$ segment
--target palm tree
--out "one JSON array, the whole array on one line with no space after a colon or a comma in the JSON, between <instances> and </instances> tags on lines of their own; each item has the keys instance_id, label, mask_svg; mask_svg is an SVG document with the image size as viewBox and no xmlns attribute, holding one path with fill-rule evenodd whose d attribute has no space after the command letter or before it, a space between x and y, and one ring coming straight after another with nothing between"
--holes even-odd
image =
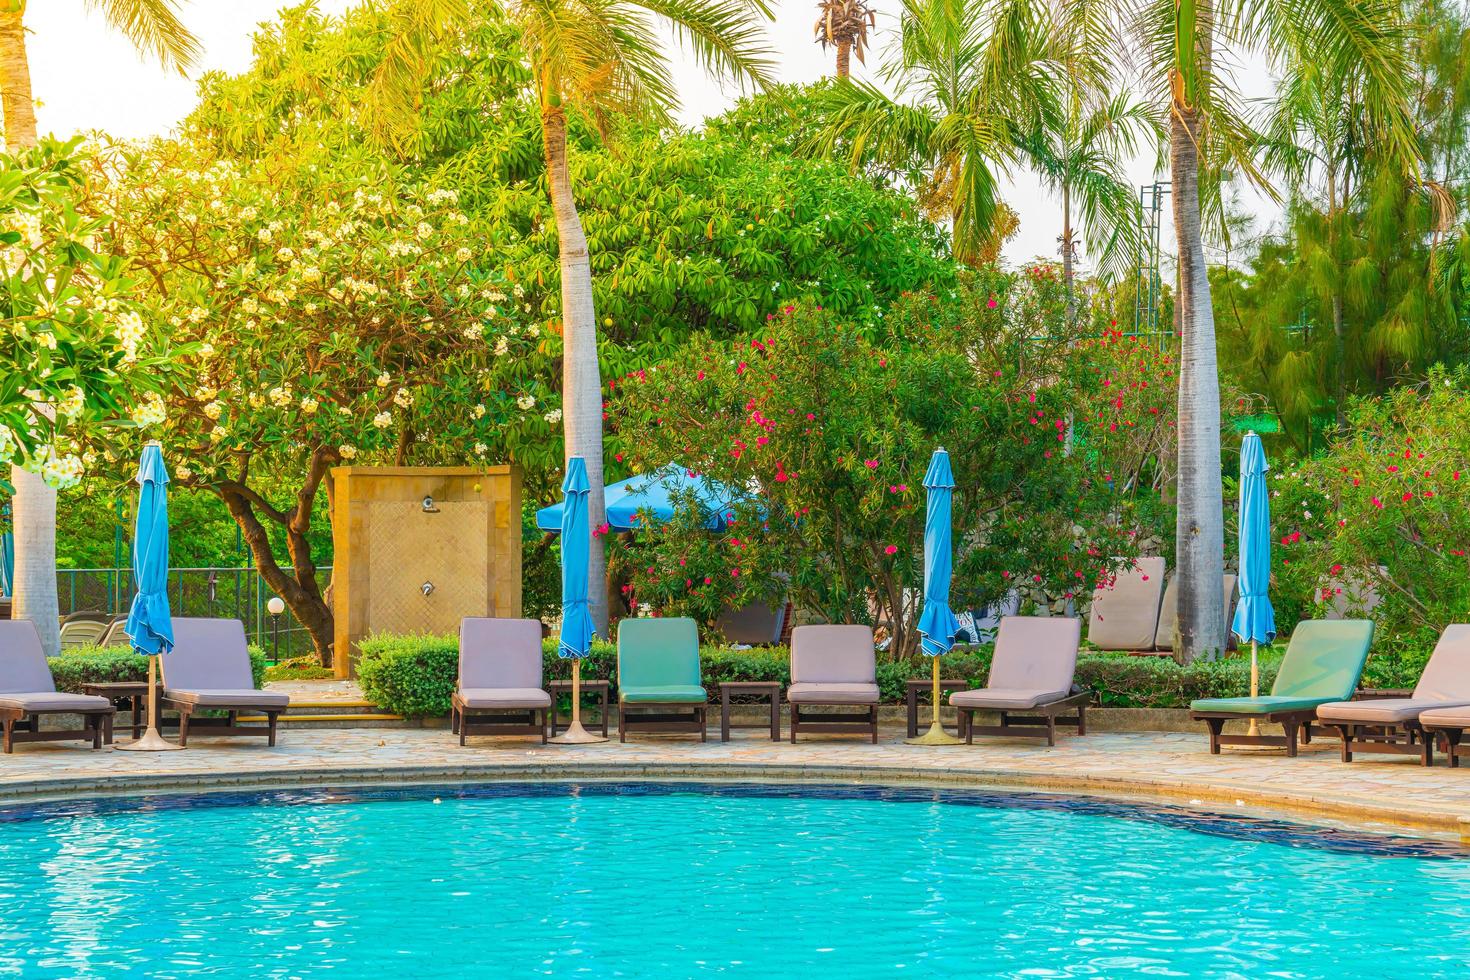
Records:
<instances>
[{"instance_id":1,"label":"palm tree","mask_svg":"<svg viewBox=\"0 0 1470 980\"><path fill-rule=\"evenodd\" d=\"M719 77L771 85L773 67L760 22L772 16L764 0L492 0L478 10L504 17L518 29L539 104L548 186L558 234L562 307L564 436L565 457L582 456L590 483L589 520L594 528L605 522L602 392L590 264L586 236L577 210L568 162L567 131L569 113L588 119L607 136L616 122L634 118L670 123L677 99L667 57L657 29L665 25L706 70ZM400 29L387 47L365 109L385 124L388 136L404 146L417 130L416 100L429 71L434 43L476 13L460 0L405 0L396 9ZM606 560L602 536L593 537L589 581L606 583ZM599 633L607 636L608 606L606 590L593 588L590 606Z\"/></svg>"},{"instance_id":2,"label":"palm tree","mask_svg":"<svg viewBox=\"0 0 1470 980\"><path fill-rule=\"evenodd\" d=\"M1230 90L1231 74L1216 67L1255 53L1277 66L1310 59L1334 77L1360 75L1361 83L1353 95L1363 119L1385 151L1409 170L1416 168L1417 150L1408 97L1410 72L1408 35L1401 5L1389 0L1129 0L1127 26L1138 43L1145 85L1154 104L1168 113L1172 209L1178 249L1181 350L1179 372L1176 550L1179 588L1178 655L1183 660L1217 656L1225 647L1223 592L1223 495L1220 452L1220 395L1214 319L1203 242L1205 217L1221 218L1220 172L1227 167L1269 187L1252 156L1261 143L1243 120L1237 95Z\"/></svg>"},{"instance_id":3,"label":"palm tree","mask_svg":"<svg viewBox=\"0 0 1470 980\"><path fill-rule=\"evenodd\" d=\"M836 74L839 79L848 78L850 74L850 57L855 52L860 63L864 63L869 30L875 26L875 13L864 0L821 0L819 7L821 15L814 26L815 39L825 48L830 44L836 47Z\"/></svg>"},{"instance_id":4,"label":"palm tree","mask_svg":"<svg viewBox=\"0 0 1470 980\"><path fill-rule=\"evenodd\" d=\"M1124 276L1135 256L1139 229L1139 205L1131 182L1124 171L1124 163L1138 148L1138 135L1154 132L1154 121L1142 106L1131 103L1121 94L1091 109L1085 105L1082 93L1074 89L1059 126L1039 130L1025 142L1026 154L1045 186L1060 195L1062 216L1061 249L1064 281L1068 289L1068 319L1076 319L1074 253L1079 238L1073 215L1081 220L1081 238L1103 278L1111 280Z\"/></svg>"},{"instance_id":5,"label":"palm tree","mask_svg":"<svg viewBox=\"0 0 1470 980\"><path fill-rule=\"evenodd\" d=\"M882 76L903 99L892 98L874 86L852 81L835 86L828 95L829 119L814 147L829 154L844 141L854 166L875 163L909 175L922 203L945 212L952 225L955 256L975 265L994 249L1006 211L998 196L998 172L1024 158L1023 145L1030 134L1055 125L1061 114L1054 88L1057 66L1050 61L1055 51L1048 35L1049 17L1025 0L904 0L897 48L883 66Z\"/></svg>"},{"instance_id":6,"label":"palm tree","mask_svg":"<svg viewBox=\"0 0 1470 980\"><path fill-rule=\"evenodd\" d=\"M55 545L57 493L38 476L18 466L12 466L13 524L16 548L13 617L33 620L40 633L44 650L50 655L59 649L58 612ZM153 56L165 66L184 72L199 53L198 42L176 17L176 0L83 0L86 8L100 10L110 25L125 36L139 51ZM38 139L26 43L26 0L0 1L0 109L3 113L5 145L11 152L32 148Z\"/></svg>"}]
</instances>

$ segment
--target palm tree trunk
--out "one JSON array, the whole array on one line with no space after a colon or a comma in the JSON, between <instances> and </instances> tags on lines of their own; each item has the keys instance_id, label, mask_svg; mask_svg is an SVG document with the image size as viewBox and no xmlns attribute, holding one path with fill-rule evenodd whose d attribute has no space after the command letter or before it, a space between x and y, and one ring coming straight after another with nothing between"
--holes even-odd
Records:
<instances>
[{"instance_id":1,"label":"palm tree trunk","mask_svg":"<svg viewBox=\"0 0 1470 980\"><path fill-rule=\"evenodd\" d=\"M595 313L588 249L585 234L575 204L568 166L565 117L560 107L542 104L543 137L551 199L558 233L563 325L563 416L565 456L583 456L589 483L589 524L594 529L605 523L602 398ZM598 633L607 638L609 613L604 535L592 537L589 561L590 611Z\"/></svg>"},{"instance_id":2,"label":"palm tree trunk","mask_svg":"<svg viewBox=\"0 0 1470 980\"><path fill-rule=\"evenodd\" d=\"M1171 115L1171 148L1172 205L1179 255L1179 309L1182 335L1178 403L1178 498L1176 528L1176 560L1179 590L1177 657L1185 664L1201 656L1213 660L1226 648L1223 599L1223 493L1220 456L1220 398L1214 321L1202 237L1199 191L1198 112L1176 100Z\"/></svg>"},{"instance_id":3,"label":"palm tree trunk","mask_svg":"<svg viewBox=\"0 0 1470 980\"><path fill-rule=\"evenodd\" d=\"M1068 325L1074 324L1076 319L1076 302L1074 290L1073 247L1073 237L1070 219L1070 186L1063 181L1062 194L1064 215L1061 248L1064 285L1066 289L1066 304Z\"/></svg>"},{"instance_id":4,"label":"palm tree trunk","mask_svg":"<svg viewBox=\"0 0 1470 980\"><path fill-rule=\"evenodd\" d=\"M1334 336L1335 373L1334 382L1335 421L1338 433L1346 432L1345 400L1346 396L1345 329L1341 286L1342 278L1340 274L1334 277L1331 287L1331 302ZM1338 248L1336 165L1329 168L1327 177L1329 248L1332 254L1332 264L1336 267L1340 259ZM1308 422L1309 434L1311 422L1309 415Z\"/></svg>"},{"instance_id":5,"label":"palm tree trunk","mask_svg":"<svg viewBox=\"0 0 1470 980\"><path fill-rule=\"evenodd\" d=\"M14 488L13 515L16 556L12 617L31 620L40 634L43 649L49 657L59 651L59 611L55 554L57 493L39 476L12 465L11 482ZM0 14L0 109L3 113L6 148L12 152L33 147L37 139L36 123L23 24L24 4L11 3Z\"/></svg>"},{"instance_id":6,"label":"palm tree trunk","mask_svg":"<svg viewBox=\"0 0 1470 980\"><path fill-rule=\"evenodd\" d=\"M850 56L852 45L850 41L841 40L837 42L836 69L836 76L840 79L848 78L850 74Z\"/></svg>"},{"instance_id":7,"label":"palm tree trunk","mask_svg":"<svg viewBox=\"0 0 1470 980\"><path fill-rule=\"evenodd\" d=\"M6 147L13 152L34 146L37 138L36 122L23 23L25 4L12 1L0 4L0 110L3 114Z\"/></svg>"}]
</instances>

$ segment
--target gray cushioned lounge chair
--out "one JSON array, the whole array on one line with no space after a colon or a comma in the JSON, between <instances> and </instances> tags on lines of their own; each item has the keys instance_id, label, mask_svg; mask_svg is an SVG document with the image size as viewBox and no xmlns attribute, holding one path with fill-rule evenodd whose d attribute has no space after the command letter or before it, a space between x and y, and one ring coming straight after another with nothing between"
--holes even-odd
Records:
<instances>
[{"instance_id":1,"label":"gray cushioned lounge chair","mask_svg":"<svg viewBox=\"0 0 1470 980\"><path fill-rule=\"evenodd\" d=\"M791 642L791 683L787 690L787 699L790 706L790 739L795 743L799 730L807 729L825 733L868 733L873 743L877 743L879 691L876 681L875 649L872 629L862 625L810 625L793 628ZM848 712L812 713L811 707L865 707L864 713Z\"/></svg>"},{"instance_id":2,"label":"gray cushioned lounge chair","mask_svg":"<svg viewBox=\"0 0 1470 980\"><path fill-rule=\"evenodd\" d=\"M1120 570L1110 585L1098 588L1094 593L1089 613L1088 640L1094 647L1109 651L1148 651L1154 647L1165 583L1165 560L1160 557L1138 558L1134 567Z\"/></svg>"},{"instance_id":3,"label":"gray cushioned lounge chair","mask_svg":"<svg viewBox=\"0 0 1470 980\"><path fill-rule=\"evenodd\" d=\"M1454 707L1439 707L1426 710L1419 715L1419 722L1428 737L1438 736L1445 739L1450 768L1459 767L1459 758L1470 758L1470 741L1463 741L1464 733L1470 729L1470 705Z\"/></svg>"},{"instance_id":4,"label":"gray cushioned lounge chair","mask_svg":"<svg viewBox=\"0 0 1470 980\"><path fill-rule=\"evenodd\" d=\"M960 728L971 745L975 734L1047 738L1048 745L1055 745L1056 724L1075 725L1079 735L1085 734L1085 709L1093 693L1075 688L1074 679L1080 634L1080 621L1069 617L1028 617L1014 616L1001 619L990 672L984 688L952 693L948 702L960 712ZM998 712L1001 720L998 726L977 726L973 720L976 711Z\"/></svg>"},{"instance_id":5,"label":"gray cushioned lounge chair","mask_svg":"<svg viewBox=\"0 0 1470 980\"><path fill-rule=\"evenodd\" d=\"M1342 761L1351 762L1353 752L1419 755L1424 766L1432 765L1434 737L1426 735L1420 719L1423 713L1433 709L1470 706L1470 625L1459 624L1446 626L1410 698L1381 698L1327 703L1317 708L1317 720L1337 730L1341 738Z\"/></svg>"},{"instance_id":6,"label":"gray cushioned lounge chair","mask_svg":"<svg viewBox=\"0 0 1470 980\"><path fill-rule=\"evenodd\" d=\"M194 712L209 710L225 710L225 719L200 719L199 733L210 735L265 735L270 746L275 746L278 716L289 708L290 697L284 693L258 690L254 685L244 627L238 619L173 618L174 648L160 658L164 689L162 707L180 713L179 743L186 747ZM256 712L266 715L266 726L240 724L239 712Z\"/></svg>"},{"instance_id":7,"label":"gray cushioned lounge chair","mask_svg":"<svg viewBox=\"0 0 1470 980\"><path fill-rule=\"evenodd\" d=\"M94 750L112 741L112 723L116 708L104 697L57 692L35 625L29 620L0 620L0 727L3 731L3 751L11 754L14 742L70 740L91 741ZM41 730L40 719L42 715L80 715L84 721L81 729Z\"/></svg>"},{"instance_id":8,"label":"gray cushioned lounge chair","mask_svg":"<svg viewBox=\"0 0 1470 980\"><path fill-rule=\"evenodd\" d=\"M542 627L538 619L464 618L461 623L458 688L452 697L451 726L464 746L468 735L540 735L542 743L546 743L548 712L552 703L550 694L543 687Z\"/></svg>"}]
</instances>

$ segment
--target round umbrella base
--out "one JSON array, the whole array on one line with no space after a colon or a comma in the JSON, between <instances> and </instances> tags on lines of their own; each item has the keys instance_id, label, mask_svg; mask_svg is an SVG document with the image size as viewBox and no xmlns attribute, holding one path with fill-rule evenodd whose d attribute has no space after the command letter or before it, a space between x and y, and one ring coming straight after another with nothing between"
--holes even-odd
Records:
<instances>
[{"instance_id":1,"label":"round umbrella base","mask_svg":"<svg viewBox=\"0 0 1470 980\"><path fill-rule=\"evenodd\" d=\"M905 739L905 744L935 746L960 745L965 744L964 740L951 735L943 729L937 719L931 726L927 732L920 736Z\"/></svg>"},{"instance_id":2,"label":"round umbrella base","mask_svg":"<svg viewBox=\"0 0 1470 980\"><path fill-rule=\"evenodd\" d=\"M172 751L183 750L182 746L170 742L163 739L156 729L149 728L141 738L139 738L130 742L114 745L115 749L121 751Z\"/></svg>"},{"instance_id":3,"label":"round umbrella base","mask_svg":"<svg viewBox=\"0 0 1470 980\"><path fill-rule=\"evenodd\" d=\"M549 739L549 743L560 744L592 744L608 741L605 737L587 731L580 722L574 720L565 732Z\"/></svg>"}]
</instances>

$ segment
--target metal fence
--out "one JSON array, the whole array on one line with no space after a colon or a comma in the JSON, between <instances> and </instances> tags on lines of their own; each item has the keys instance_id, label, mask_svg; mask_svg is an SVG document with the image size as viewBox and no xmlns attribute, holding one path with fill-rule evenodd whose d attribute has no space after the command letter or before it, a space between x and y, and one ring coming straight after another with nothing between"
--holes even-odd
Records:
<instances>
[{"instance_id":1,"label":"metal fence","mask_svg":"<svg viewBox=\"0 0 1470 980\"><path fill-rule=\"evenodd\" d=\"M288 607L278 618L271 615L266 605L275 594L256 569L240 567L170 569L168 580L171 614L185 616L240 619L244 623L249 641L262 647L272 661L314 653L310 637ZM131 569L125 568L58 569L58 596L62 614L89 611L126 616L135 591ZM331 581L331 566L316 570L318 586L324 590Z\"/></svg>"}]
</instances>

